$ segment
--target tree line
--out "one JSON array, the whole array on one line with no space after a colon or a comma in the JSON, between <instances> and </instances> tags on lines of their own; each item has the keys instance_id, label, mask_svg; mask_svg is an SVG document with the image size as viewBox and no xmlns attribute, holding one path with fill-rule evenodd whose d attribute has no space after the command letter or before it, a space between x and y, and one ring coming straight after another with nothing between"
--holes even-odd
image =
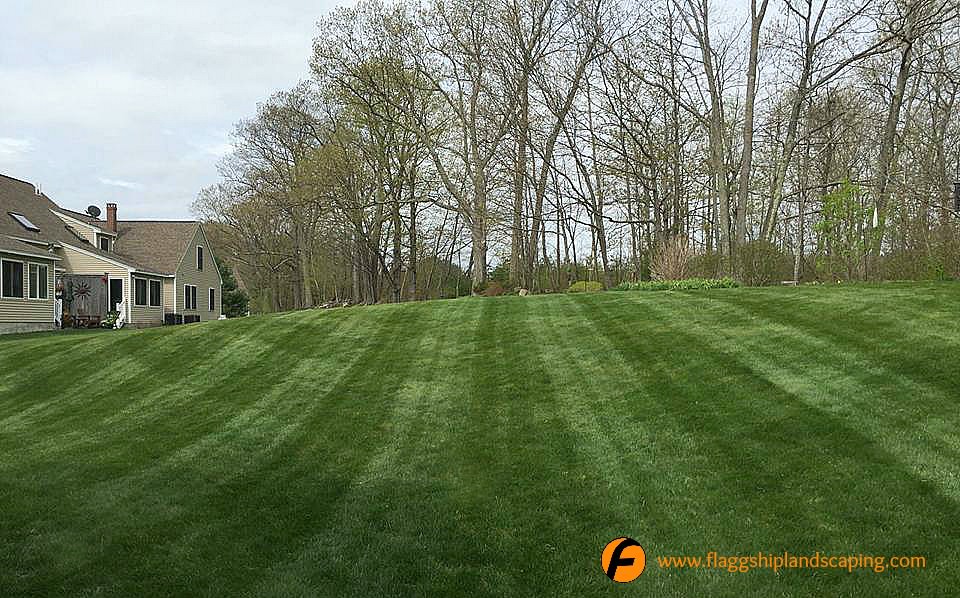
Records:
<instances>
[{"instance_id":1,"label":"tree line","mask_svg":"<svg viewBox=\"0 0 960 598\"><path fill-rule=\"evenodd\" d=\"M236 128L233 151L220 163L220 181L200 192L194 211L214 228L218 244L250 292L254 310L304 309L327 301L376 302L455 296L500 287L556 292L582 279L612 285L658 277L731 275L751 284L804 280L954 277L960 275L955 181L960 180L960 122L956 109L960 80L960 3L956 0L752 0L737 8L706 0L425 0L418 2L368 0L335 10L319 21L307 80L270 98Z\"/></svg>"}]
</instances>

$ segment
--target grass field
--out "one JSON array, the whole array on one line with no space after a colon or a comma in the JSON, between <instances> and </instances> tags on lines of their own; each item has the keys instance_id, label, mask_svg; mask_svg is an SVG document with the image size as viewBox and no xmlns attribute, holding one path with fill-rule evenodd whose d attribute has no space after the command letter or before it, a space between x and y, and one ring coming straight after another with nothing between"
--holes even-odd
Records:
<instances>
[{"instance_id":1,"label":"grass field","mask_svg":"<svg viewBox=\"0 0 960 598\"><path fill-rule=\"evenodd\" d=\"M960 284L886 285L471 299L290 314L155 330L0 337L0 595L441 596L635 596L951 595L960 583ZM664 570L656 565L656 555L703 555L711 550L724 554L789 553L924 555L926 569L872 571ZM602 545L621 534L636 538L647 551L647 571L632 584L617 585L604 576L598 561Z\"/></svg>"}]
</instances>

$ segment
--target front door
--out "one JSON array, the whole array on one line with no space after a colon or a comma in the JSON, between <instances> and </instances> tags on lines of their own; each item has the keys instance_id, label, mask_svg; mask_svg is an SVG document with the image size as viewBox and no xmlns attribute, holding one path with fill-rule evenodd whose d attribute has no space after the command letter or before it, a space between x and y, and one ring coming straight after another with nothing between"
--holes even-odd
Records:
<instances>
[{"instance_id":1,"label":"front door","mask_svg":"<svg viewBox=\"0 0 960 598\"><path fill-rule=\"evenodd\" d=\"M109 282L109 312L118 312L118 306L123 300L123 279L115 279L111 278Z\"/></svg>"}]
</instances>

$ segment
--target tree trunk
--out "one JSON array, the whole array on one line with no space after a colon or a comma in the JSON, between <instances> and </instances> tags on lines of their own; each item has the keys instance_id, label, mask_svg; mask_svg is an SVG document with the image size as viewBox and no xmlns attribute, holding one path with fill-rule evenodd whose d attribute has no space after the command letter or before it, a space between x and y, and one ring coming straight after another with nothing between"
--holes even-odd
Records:
<instances>
[{"instance_id":1,"label":"tree trunk","mask_svg":"<svg viewBox=\"0 0 960 598\"><path fill-rule=\"evenodd\" d=\"M895 85L881 139L877 168L875 187L876 191L874 207L878 214L878 230L874 230L872 220L868 222L866 229L867 240L870 248L868 270L870 275L875 274L874 267L880 252L885 227L887 206L889 199L889 189L890 173L894 155L897 130L907 82L910 76L914 41L908 38L904 43Z\"/></svg>"},{"instance_id":2,"label":"tree trunk","mask_svg":"<svg viewBox=\"0 0 960 598\"><path fill-rule=\"evenodd\" d=\"M751 0L751 30L746 82L746 92L743 131L742 137L743 149L739 176L739 180L734 244L740 246L746 241L746 217L750 195L750 190L754 128L754 108L756 95L757 81L759 38L762 24L769 0L762 0L758 11L756 0Z\"/></svg>"}]
</instances>

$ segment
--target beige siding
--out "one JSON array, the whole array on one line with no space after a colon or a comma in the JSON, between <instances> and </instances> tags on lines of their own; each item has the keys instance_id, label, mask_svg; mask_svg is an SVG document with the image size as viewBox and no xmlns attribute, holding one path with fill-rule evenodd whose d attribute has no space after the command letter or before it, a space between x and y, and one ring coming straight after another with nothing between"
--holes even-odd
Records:
<instances>
[{"instance_id":1,"label":"beige siding","mask_svg":"<svg viewBox=\"0 0 960 598\"><path fill-rule=\"evenodd\" d=\"M174 313L175 309L175 303L176 297L174 279L168 278L163 280L163 305L165 313Z\"/></svg>"},{"instance_id":2,"label":"beige siding","mask_svg":"<svg viewBox=\"0 0 960 598\"><path fill-rule=\"evenodd\" d=\"M7 261L16 261L24 264L23 272L24 276L23 284L24 294L29 296L29 263L43 264L48 267L48 299L44 300L24 298L0 298L0 323L53 323L55 319L55 296L54 279L55 261L38 258L18 256L0 252L0 259Z\"/></svg>"},{"instance_id":3,"label":"beige siding","mask_svg":"<svg viewBox=\"0 0 960 598\"><path fill-rule=\"evenodd\" d=\"M131 277L131 282L130 284L132 300L130 314L130 323L137 325L161 325L163 321L164 308L163 307L163 279L158 277L134 273ZM147 281L147 305L143 306L136 305L134 279L142 279ZM149 288L151 280L160 281L161 285L161 306L149 306Z\"/></svg>"},{"instance_id":4,"label":"beige siding","mask_svg":"<svg viewBox=\"0 0 960 598\"><path fill-rule=\"evenodd\" d=\"M198 227L197 231L181 262L176 274L176 312L186 315L199 315L202 321L219 319L221 312L221 284L220 277L215 264L213 253L209 247L202 233L202 228ZM185 310L184 285L193 285L197 287L197 310ZM197 267L197 246L204 247L204 271L199 271ZM210 287L215 290L215 300L212 311L208 306L208 296Z\"/></svg>"},{"instance_id":5,"label":"beige siding","mask_svg":"<svg viewBox=\"0 0 960 598\"><path fill-rule=\"evenodd\" d=\"M93 246L96 246L97 242L97 233L89 228L81 225L71 224L72 228L85 239Z\"/></svg>"},{"instance_id":6,"label":"beige siding","mask_svg":"<svg viewBox=\"0 0 960 598\"><path fill-rule=\"evenodd\" d=\"M123 300L125 305L132 305L130 273L128 268L114 264L94 255L89 255L65 246L60 251L60 257L64 258L59 264L68 274L87 275L107 275L108 279L121 279L123 283Z\"/></svg>"}]
</instances>

